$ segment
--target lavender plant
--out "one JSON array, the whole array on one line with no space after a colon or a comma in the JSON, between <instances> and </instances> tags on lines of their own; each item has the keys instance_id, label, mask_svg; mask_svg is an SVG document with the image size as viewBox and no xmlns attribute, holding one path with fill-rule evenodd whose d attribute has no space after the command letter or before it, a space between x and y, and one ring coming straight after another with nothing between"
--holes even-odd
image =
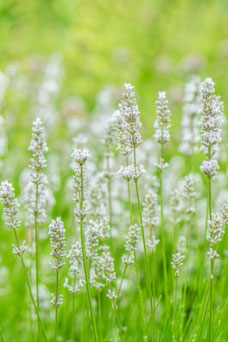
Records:
<instances>
[{"instance_id":1,"label":"lavender plant","mask_svg":"<svg viewBox=\"0 0 228 342\"><path fill-rule=\"evenodd\" d=\"M166 303L166 310L168 310L168 286L167 273L166 250L165 236L164 225L164 215L163 192L163 171L169 164L165 162L164 157L164 145L170 140L170 136L169 129L171 125L170 124L171 118L170 120L171 113L168 107L168 101L166 97L166 92L159 92L159 96L157 102L156 100L157 109L156 111L157 117L155 121L154 126L156 130L154 136L155 141L160 144L161 148L160 157L160 163L156 165L160 172L160 195L161 217L161 239L162 247L163 263L164 279L164 283Z\"/></svg>"},{"instance_id":2,"label":"lavender plant","mask_svg":"<svg viewBox=\"0 0 228 342\"><path fill-rule=\"evenodd\" d=\"M42 218L45 214L45 210L44 203L45 205L44 194L44 187L47 182L47 179L43 171L46 168L47 164L45 157L45 154L48 150L46 139L45 130L41 119L37 118L33 123L32 134L32 139L30 143L29 149L32 153L31 163L30 167L32 170L31 177L31 181L33 185L32 191L31 204L30 212L32 213L34 219L35 237L35 244L36 266L36 289L37 307L39 311L39 247L39 225L41 221L42 223Z\"/></svg>"},{"instance_id":3,"label":"lavender plant","mask_svg":"<svg viewBox=\"0 0 228 342\"><path fill-rule=\"evenodd\" d=\"M51 295L53 296L51 303L55 308L55 342L57 341L58 335L58 310L60 306L63 302L63 298L62 295L59 295L59 272L65 264L63 260L66 255L65 248L65 231L63 223L60 217L57 217L56 220L52 220L51 224L49 226L49 231L50 241L52 249L51 256L53 257L53 261L50 265L56 272L56 289L55 294Z\"/></svg>"}]
</instances>

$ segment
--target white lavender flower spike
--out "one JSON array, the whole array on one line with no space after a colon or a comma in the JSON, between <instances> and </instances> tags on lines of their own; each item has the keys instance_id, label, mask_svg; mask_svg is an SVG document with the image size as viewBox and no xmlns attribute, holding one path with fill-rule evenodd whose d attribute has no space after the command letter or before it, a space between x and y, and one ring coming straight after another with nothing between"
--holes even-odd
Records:
<instances>
[{"instance_id":1,"label":"white lavender flower spike","mask_svg":"<svg viewBox=\"0 0 228 342\"><path fill-rule=\"evenodd\" d=\"M21 223L17 216L18 216L18 211L19 205L18 201L15 197L14 189L12 185L13 184L8 183L8 181L4 181L1 185L0 190L1 201L4 207L4 212L6 219L6 224L10 229L14 230L18 228L21 224Z\"/></svg>"},{"instance_id":2,"label":"white lavender flower spike","mask_svg":"<svg viewBox=\"0 0 228 342\"><path fill-rule=\"evenodd\" d=\"M80 165L84 165L87 160L90 156L90 154L88 150L86 149L81 149L75 148L74 152L72 153L72 157L74 161Z\"/></svg>"},{"instance_id":3,"label":"white lavender flower spike","mask_svg":"<svg viewBox=\"0 0 228 342\"><path fill-rule=\"evenodd\" d=\"M219 164L218 166L217 160L211 160L207 161L203 161L202 166L201 164L200 169L206 177L210 178L214 177L217 173L218 168L219 170Z\"/></svg>"},{"instance_id":4,"label":"white lavender flower spike","mask_svg":"<svg viewBox=\"0 0 228 342\"><path fill-rule=\"evenodd\" d=\"M175 276L178 277L179 277L180 270L183 266L183 261L185 257L186 256L181 255L181 253L179 252L175 254L172 254L173 262L172 260L171 265L175 270Z\"/></svg>"},{"instance_id":5,"label":"white lavender flower spike","mask_svg":"<svg viewBox=\"0 0 228 342\"><path fill-rule=\"evenodd\" d=\"M55 269L57 271L61 269L65 264L64 262L63 264L63 259L66 255L65 246L65 231L63 223L60 217L57 217L56 220L52 220L51 224L49 226L49 233L52 250L51 254L50 255L54 258L54 262L50 263L51 267Z\"/></svg>"},{"instance_id":6,"label":"white lavender flower spike","mask_svg":"<svg viewBox=\"0 0 228 342\"><path fill-rule=\"evenodd\" d=\"M157 116L155 121L154 126L156 129L156 131L154 135L155 141L162 145L166 144L170 139L169 127L170 129L171 125L168 123L172 120L170 119L171 113L168 107L168 101L166 98L166 92L159 92L159 96L157 101L156 102L157 108L156 112Z\"/></svg>"},{"instance_id":7,"label":"white lavender flower spike","mask_svg":"<svg viewBox=\"0 0 228 342\"><path fill-rule=\"evenodd\" d=\"M204 82L202 82L201 87L201 104L200 111L202 115L200 120L201 128L201 148L208 157L209 161L218 149L218 145L221 141L221 129L223 122L222 117L222 113L223 105L219 98L215 94L214 83L211 78L206 78Z\"/></svg>"}]
</instances>

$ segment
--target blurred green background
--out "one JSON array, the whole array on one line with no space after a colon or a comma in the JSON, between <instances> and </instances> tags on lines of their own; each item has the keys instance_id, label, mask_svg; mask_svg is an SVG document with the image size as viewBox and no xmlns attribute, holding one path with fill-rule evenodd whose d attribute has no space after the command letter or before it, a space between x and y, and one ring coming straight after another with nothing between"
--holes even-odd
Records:
<instances>
[{"instance_id":1,"label":"blurred green background","mask_svg":"<svg viewBox=\"0 0 228 342\"><path fill-rule=\"evenodd\" d=\"M30 56L36 55L49 56L55 51L59 51L63 54L65 67L65 92L82 97L91 111L97 94L104 85L109 84L119 86L124 82L132 82L135 86L138 93L140 106L143 120L153 115L154 103L158 90L168 90L171 99L178 101L181 95L179 86L183 87L189 73L198 73L203 76L209 75L214 79L217 85L217 91L224 98L228 98L228 91L226 86L228 79L227 67L228 63L228 0L127 0L123 1L107 0L12 0L1 0L0 11L0 65L2 69L11 61L15 60L24 61Z\"/></svg>"}]
</instances>

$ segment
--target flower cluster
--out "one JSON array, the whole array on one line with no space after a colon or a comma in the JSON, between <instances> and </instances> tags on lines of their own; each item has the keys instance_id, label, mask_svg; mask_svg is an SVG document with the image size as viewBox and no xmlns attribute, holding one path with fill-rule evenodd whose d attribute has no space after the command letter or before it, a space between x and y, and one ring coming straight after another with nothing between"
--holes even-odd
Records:
<instances>
[{"instance_id":1,"label":"flower cluster","mask_svg":"<svg viewBox=\"0 0 228 342\"><path fill-rule=\"evenodd\" d=\"M8 183L8 181L4 181L1 185L0 190L1 201L4 207L4 213L6 217L6 224L10 229L14 230L18 228L21 224L20 220L18 218L18 211L19 205L18 201L15 197L14 189L12 185L13 184Z\"/></svg>"},{"instance_id":2,"label":"flower cluster","mask_svg":"<svg viewBox=\"0 0 228 342\"><path fill-rule=\"evenodd\" d=\"M45 129L43 126L42 119L38 118L33 122L32 133L32 139L30 143L29 149L32 153L31 163L30 167L33 171L31 175L31 182L28 183L25 189L25 196L28 198L26 206L28 207L28 210L31 215L31 221L36 214L37 216L39 224L40 223L44 222L46 218L46 210L48 198L46 188L48 183L47 176L43 172L44 168L47 166L47 162L45 158L45 154L48 150L46 139Z\"/></svg>"},{"instance_id":3,"label":"flower cluster","mask_svg":"<svg viewBox=\"0 0 228 342\"><path fill-rule=\"evenodd\" d=\"M134 165L132 164L125 167L123 166L122 165L119 171L119 173L123 178L124 179L129 182L129 181L133 180L133 181L137 182L140 177L145 173L145 170L142 164L141 164L138 166L134 167Z\"/></svg>"},{"instance_id":4,"label":"flower cluster","mask_svg":"<svg viewBox=\"0 0 228 342\"><path fill-rule=\"evenodd\" d=\"M66 287L71 293L75 294L79 292L81 288L85 285L85 280L80 277L79 277L82 272L83 263L81 245L78 241L76 243L72 244L71 248L67 257L71 266L70 266L69 270L73 277L73 282L72 287L70 284L69 286L69 281L67 277L65 279L64 287Z\"/></svg>"},{"instance_id":5,"label":"flower cluster","mask_svg":"<svg viewBox=\"0 0 228 342\"><path fill-rule=\"evenodd\" d=\"M80 165L84 165L87 160L90 156L90 154L88 150L86 149L81 149L75 148L74 152L72 153L72 157L75 162Z\"/></svg>"},{"instance_id":6,"label":"flower cluster","mask_svg":"<svg viewBox=\"0 0 228 342\"><path fill-rule=\"evenodd\" d=\"M117 146L117 150L119 150L121 154L127 157L131 154L132 150L129 144L128 132L126 132L125 125L123 118L120 111L118 110L119 111L115 111L113 117L113 121L115 125L116 133Z\"/></svg>"},{"instance_id":7,"label":"flower cluster","mask_svg":"<svg viewBox=\"0 0 228 342\"><path fill-rule=\"evenodd\" d=\"M114 113L113 121L115 125L117 133L117 142L118 146L117 147L123 155L128 156L134 148L137 148L142 142L142 138L139 129L141 126L137 101L135 96L134 87L129 83L124 83L125 90L122 94L122 99L119 105L119 111Z\"/></svg>"},{"instance_id":8,"label":"flower cluster","mask_svg":"<svg viewBox=\"0 0 228 342\"><path fill-rule=\"evenodd\" d=\"M137 244L139 240L139 235L140 229L137 224L136 224L129 226L129 230L127 235L125 244L124 246L126 250L127 254L122 256L122 262L127 265L133 264L134 262L134 252L135 254Z\"/></svg>"},{"instance_id":9,"label":"flower cluster","mask_svg":"<svg viewBox=\"0 0 228 342\"><path fill-rule=\"evenodd\" d=\"M147 243L148 247L152 249L153 252L155 252L156 246L159 242L159 241L155 236L154 230L159 224L159 218L157 215L158 207L157 200L157 196L156 194L151 188L145 196L145 200L143 204L143 223L145 228L149 233L149 238L147 239Z\"/></svg>"},{"instance_id":10,"label":"flower cluster","mask_svg":"<svg viewBox=\"0 0 228 342\"><path fill-rule=\"evenodd\" d=\"M198 124L198 118L200 106L200 78L197 76L193 76L190 82L186 84L184 100L185 104L183 108L183 117L182 124L183 130L182 137L182 141L180 145L180 151L189 157L198 151L198 143L200 139Z\"/></svg>"},{"instance_id":11,"label":"flower cluster","mask_svg":"<svg viewBox=\"0 0 228 342\"><path fill-rule=\"evenodd\" d=\"M65 246L65 232L64 225L60 217L57 217L56 220L52 220L51 224L49 226L49 233L52 250L50 255L54 258L54 262L50 263L51 267L58 271L66 264L64 262L63 264L63 259L66 255Z\"/></svg>"},{"instance_id":12,"label":"flower cluster","mask_svg":"<svg viewBox=\"0 0 228 342\"><path fill-rule=\"evenodd\" d=\"M170 137L169 128L172 126L168 123L170 123L171 119L170 120L171 113L168 107L168 101L166 97L166 92L159 92L159 96L157 102L156 100L157 109L156 111L157 117L155 121L154 126L156 129L156 131L154 135L155 141L156 141L160 144L163 145L169 141Z\"/></svg>"},{"instance_id":13,"label":"flower cluster","mask_svg":"<svg viewBox=\"0 0 228 342\"><path fill-rule=\"evenodd\" d=\"M219 170L219 164L218 166L217 160L214 160L212 159L208 161L203 161L201 167L200 165L200 169L206 177L210 178L214 177L217 173L218 168Z\"/></svg>"},{"instance_id":14,"label":"flower cluster","mask_svg":"<svg viewBox=\"0 0 228 342\"><path fill-rule=\"evenodd\" d=\"M201 144L202 144L201 148L208 157L210 160L212 155L213 156L217 148L217 144L221 142L221 127L223 122L221 117L222 113L223 106L221 102L219 97L215 95L214 83L211 78L206 78L201 85L201 106L200 108L202 115L200 123L201 125L201 138L202 136Z\"/></svg>"},{"instance_id":15,"label":"flower cluster","mask_svg":"<svg viewBox=\"0 0 228 342\"><path fill-rule=\"evenodd\" d=\"M188 215L192 216L195 212L195 209L193 205L193 200L194 200L196 196L195 187L194 181L191 175L185 177L183 189L183 196L185 199L187 203L187 208L186 210Z\"/></svg>"},{"instance_id":16,"label":"flower cluster","mask_svg":"<svg viewBox=\"0 0 228 342\"><path fill-rule=\"evenodd\" d=\"M221 129L223 121L222 118L223 103L220 101L220 97L215 95L214 83L211 78L206 78L204 82L202 82L201 87L201 107L200 109L202 114L200 123L201 125L201 148L208 157L208 162L203 161L201 166L201 170L209 179L216 175L216 171L219 167L216 160L211 159L215 153L218 149L218 144L222 141L221 134Z\"/></svg>"},{"instance_id":17,"label":"flower cluster","mask_svg":"<svg viewBox=\"0 0 228 342\"><path fill-rule=\"evenodd\" d=\"M87 214L86 192L85 191L86 179L85 175L84 166L86 162L90 156L89 151L86 149L81 149L75 148L74 152L72 154L73 161L76 163L75 172L75 174L73 178L74 194L73 199L75 201L76 205L74 212L77 221L84 219Z\"/></svg>"},{"instance_id":18,"label":"flower cluster","mask_svg":"<svg viewBox=\"0 0 228 342\"><path fill-rule=\"evenodd\" d=\"M210 243L210 249L208 253L211 259L215 260L219 255L214 247L216 245L220 243L224 234L225 221L224 220L220 213L214 213L216 214L212 214L212 219L210 220L208 220L208 226L207 239Z\"/></svg>"},{"instance_id":19,"label":"flower cluster","mask_svg":"<svg viewBox=\"0 0 228 342\"><path fill-rule=\"evenodd\" d=\"M33 157L31 159L31 167L34 171L34 174L32 176L32 180L34 184L39 184L43 183L44 174L43 176L42 171L47 166L47 162L44 155L48 150L46 139L45 129L44 129L42 121L39 117L33 122L32 133L32 139L30 143L29 150L33 153Z\"/></svg>"},{"instance_id":20,"label":"flower cluster","mask_svg":"<svg viewBox=\"0 0 228 342\"><path fill-rule=\"evenodd\" d=\"M175 270L175 276L178 277L180 272L180 270L183 266L183 261L185 257L186 256L181 255L181 253L179 252L175 254L172 254L173 261L171 263L172 268L176 269Z\"/></svg>"}]
</instances>

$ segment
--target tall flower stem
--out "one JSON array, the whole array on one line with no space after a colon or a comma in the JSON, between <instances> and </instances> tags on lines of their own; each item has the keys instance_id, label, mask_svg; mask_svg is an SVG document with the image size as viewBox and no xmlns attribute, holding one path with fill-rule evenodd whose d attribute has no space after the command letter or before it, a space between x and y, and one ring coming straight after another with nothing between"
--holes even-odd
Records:
<instances>
[{"instance_id":1,"label":"tall flower stem","mask_svg":"<svg viewBox=\"0 0 228 342\"><path fill-rule=\"evenodd\" d=\"M38 217L38 196L39 198L38 191L38 184L36 184L35 193L35 200L34 217L35 235L35 249L36 267L36 291L37 307L39 311L39 236Z\"/></svg>"},{"instance_id":2,"label":"tall flower stem","mask_svg":"<svg viewBox=\"0 0 228 342\"><path fill-rule=\"evenodd\" d=\"M142 325L143 329L144 339L147 339L146 327L145 323L144 306L143 300L141 287L138 268L138 263L136 253L135 251L134 255L135 267L137 282L137 284L139 296L140 309ZM133 222L132 205L131 200L130 183L131 182L127 181L128 189L128 202L130 217L130 223L132 226ZM126 166L128 166L128 157L126 157Z\"/></svg>"},{"instance_id":3,"label":"tall flower stem","mask_svg":"<svg viewBox=\"0 0 228 342\"><path fill-rule=\"evenodd\" d=\"M55 311L55 342L57 342L58 332L58 307L56 304ZM59 282L59 272L60 271L56 270L56 298L58 298Z\"/></svg>"},{"instance_id":4,"label":"tall flower stem","mask_svg":"<svg viewBox=\"0 0 228 342\"><path fill-rule=\"evenodd\" d=\"M209 334L209 341L211 341L212 332L213 328L213 281L214 265L214 261L215 260L211 259L210 272L210 280L209 278L210 286L209 290L210 302L210 309ZM212 209L211 190L211 178L209 178L208 181L208 200L209 216L210 221L212 218Z\"/></svg>"},{"instance_id":5,"label":"tall flower stem","mask_svg":"<svg viewBox=\"0 0 228 342\"><path fill-rule=\"evenodd\" d=\"M22 264L25 277L29 292L34 308L37 315L38 320L42 329L44 337L46 342L48 342L48 340L43 323L40 316L39 311L38 309L33 295L32 292L28 276L24 261L23 257L24 256L20 255L21 262ZM16 241L17 246L20 251L20 245L17 234L16 230L14 228L14 233Z\"/></svg>"},{"instance_id":6,"label":"tall flower stem","mask_svg":"<svg viewBox=\"0 0 228 342\"><path fill-rule=\"evenodd\" d=\"M163 171L161 168L160 173L160 197L161 217L161 233L162 253L163 263L164 281L165 295L166 307L167 313L169 312L168 295L168 289L167 274L167 270L166 251L165 235L164 226L164 212L163 193ZM163 146L162 144L161 146L161 159L163 160L164 155Z\"/></svg>"},{"instance_id":7,"label":"tall flower stem","mask_svg":"<svg viewBox=\"0 0 228 342\"><path fill-rule=\"evenodd\" d=\"M175 286L174 290L173 305L173 313L172 328L172 340L175 341L175 329L174 327L176 315L176 310L177 302L176 304L177 298L177 277L175 277Z\"/></svg>"},{"instance_id":8,"label":"tall flower stem","mask_svg":"<svg viewBox=\"0 0 228 342\"><path fill-rule=\"evenodd\" d=\"M98 342L99 341L97 331L95 316L93 307L92 302L92 300L90 288L90 280L88 267L87 260L85 244L85 238L83 226L83 215L82 215L80 217L80 233L82 250L83 260L84 270L86 282L86 286L88 299L89 305L92 321L95 339L96 342ZM81 188L80 199L80 209L81 215L83 210L84 186L83 181L83 165L80 165Z\"/></svg>"},{"instance_id":9,"label":"tall flower stem","mask_svg":"<svg viewBox=\"0 0 228 342\"><path fill-rule=\"evenodd\" d=\"M74 292L76 280L76 276L74 274L73 283L73 287L72 302L72 319L71 334L71 342L74 342L74 330L75 314L75 294Z\"/></svg>"},{"instance_id":10,"label":"tall flower stem","mask_svg":"<svg viewBox=\"0 0 228 342\"><path fill-rule=\"evenodd\" d=\"M148 262L148 258L147 251L145 235L143 223L142 213L138 187L138 183L139 182L135 181L135 187L137 199L138 209L139 213L141 230L143 242L144 253L144 257L146 272L146 277L147 285L149 296L150 306L152 318L155 314L153 308L153 301L151 287L151 279ZM136 153L136 149L134 146L134 164L135 170L137 167ZM155 320L153 317L152 322L152 336L154 336L155 332L155 327L153 324L153 323Z\"/></svg>"},{"instance_id":11,"label":"tall flower stem","mask_svg":"<svg viewBox=\"0 0 228 342\"><path fill-rule=\"evenodd\" d=\"M102 342L103 340L102 325L102 310L101 295L101 291L98 291L98 302L99 318L99 324L100 340Z\"/></svg>"}]
</instances>

